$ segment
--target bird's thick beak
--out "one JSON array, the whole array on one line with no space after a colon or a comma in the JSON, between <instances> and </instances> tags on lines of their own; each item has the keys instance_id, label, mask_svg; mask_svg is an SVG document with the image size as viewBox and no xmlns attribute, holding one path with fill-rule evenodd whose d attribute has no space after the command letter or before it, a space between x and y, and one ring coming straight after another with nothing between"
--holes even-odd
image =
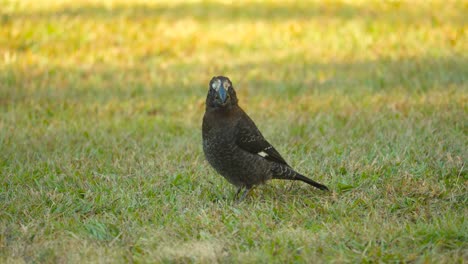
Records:
<instances>
[{"instance_id":1,"label":"bird's thick beak","mask_svg":"<svg viewBox=\"0 0 468 264\"><path fill-rule=\"evenodd\" d=\"M227 97L227 92L224 88L224 87L221 86L218 91L218 95L221 102L223 105L226 101Z\"/></svg>"}]
</instances>

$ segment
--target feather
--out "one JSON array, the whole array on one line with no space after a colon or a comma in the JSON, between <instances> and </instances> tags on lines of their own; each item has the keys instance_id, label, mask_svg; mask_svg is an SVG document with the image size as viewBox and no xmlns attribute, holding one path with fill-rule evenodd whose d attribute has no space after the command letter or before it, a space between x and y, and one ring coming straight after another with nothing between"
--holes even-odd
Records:
<instances>
[{"instance_id":1,"label":"feather","mask_svg":"<svg viewBox=\"0 0 468 264\"><path fill-rule=\"evenodd\" d=\"M289 166L282 156L279 153L263 136L255 124L247 114L243 111L241 111L241 117L237 125L236 144L242 149L250 153L259 155L266 159L270 161L275 162Z\"/></svg>"}]
</instances>

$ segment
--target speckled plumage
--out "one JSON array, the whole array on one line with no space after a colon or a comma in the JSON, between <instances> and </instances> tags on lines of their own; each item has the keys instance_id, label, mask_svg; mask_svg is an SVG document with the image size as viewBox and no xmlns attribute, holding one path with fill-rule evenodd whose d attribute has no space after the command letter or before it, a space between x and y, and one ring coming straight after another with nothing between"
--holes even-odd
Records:
<instances>
[{"instance_id":1,"label":"speckled plumage","mask_svg":"<svg viewBox=\"0 0 468 264\"><path fill-rule=\"evenodd\" d=\"M301 180L323 190L328 190L328 188L298 173L291 168L276 150L263 136L249 116L238 106L238 100L232 84L228 78L218 75L211 80L206 102L206 111L203 120L202 128L203 144L203 149L207 160L215 170L231 183L239 188L237 195L242 188L246 188L243 198L253 186L263 183L271 179Z\"/></svg>"}]
</instances>

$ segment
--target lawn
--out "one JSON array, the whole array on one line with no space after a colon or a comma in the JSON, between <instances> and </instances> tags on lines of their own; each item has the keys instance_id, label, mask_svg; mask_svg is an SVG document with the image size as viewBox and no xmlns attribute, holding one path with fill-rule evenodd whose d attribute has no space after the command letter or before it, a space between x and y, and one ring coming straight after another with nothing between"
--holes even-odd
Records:
<instances>
[{"instance_id":1,"label":"lawn","mask_svg":"<svg viewBox=\"0 0 468 264\"><path fill-rule=\"evenodd\" d=\"M386 262L435 263L465 263L468 258L468 15L467 1L303 1L297 2L271 1L230 3L226 1L186 1L62 0L58 1L0 0L0 263L84 263L226 262L269 263L367 263ZM331 193L322 192L300 182L272 181L255 189L243 203L233 203L235 189L205 162L201 144L201 123L209 80L215 75L226 75L232 80L242 106L257 124L264 135L294 168L331 188Z\"/></svg>"}]
</instances>

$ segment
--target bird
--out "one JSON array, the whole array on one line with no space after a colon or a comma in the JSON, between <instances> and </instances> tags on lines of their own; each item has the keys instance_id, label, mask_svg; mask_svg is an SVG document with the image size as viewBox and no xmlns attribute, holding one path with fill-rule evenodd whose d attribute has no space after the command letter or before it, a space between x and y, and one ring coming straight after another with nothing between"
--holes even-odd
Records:
<instances>
[{"instance_id":1,"label":"bird","mask_svg":"<svg viewBox=\"0 0 468 264\"><path fill-rule=\"evenodd\" d=\"M272 179L297 180L302 181L324 191L329 191L328 187L313 180L299 173L292 168L279 153L264 137L253 121L238 104L236 92L230 79L224 76L214 76L209 83L209 88L205 104L205 111L202 123L202 141L205 158L214 169L229 182L237 187L235 199L239 198L239 194L244 190L243 195L237 200L242 201L254 187Z\"/></svg>"}]
</instances>

